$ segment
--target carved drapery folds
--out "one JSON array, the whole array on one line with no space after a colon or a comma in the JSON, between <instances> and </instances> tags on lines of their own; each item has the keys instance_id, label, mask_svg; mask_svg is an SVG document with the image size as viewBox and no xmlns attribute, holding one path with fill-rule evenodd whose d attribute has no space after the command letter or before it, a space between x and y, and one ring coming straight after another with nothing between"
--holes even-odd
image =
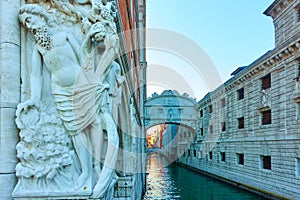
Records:
<instances>
[{"instance_id":1,"label":"carved drapery folds","mask_svg":"<svg viewBox=\"0 0 300 200\"><path fill-rule=\"evenodd\" d=\"M64 196L82 196L82 198L95 198L112 199L114 192L114 186L118 179L115 169L118 161L119 141L121 127L117 128L120 118L118 110L130 109L129 102L122 102L124 91L128 91L127 85L120 66L115 60L119 57L119 40L115 23L117 10L113 1L77 0L29 0L20 8L19 19L24 28L24 44L25 54L23 74L23 97L25 101L18 105L16 122L20 132L20 141L17 147L19 162L16 168L18 183L14 191L14 197L40 197L49 196L60 198ZM122 119L122 126L131 127L132 119Z\"/></svg>"}]
</instances>

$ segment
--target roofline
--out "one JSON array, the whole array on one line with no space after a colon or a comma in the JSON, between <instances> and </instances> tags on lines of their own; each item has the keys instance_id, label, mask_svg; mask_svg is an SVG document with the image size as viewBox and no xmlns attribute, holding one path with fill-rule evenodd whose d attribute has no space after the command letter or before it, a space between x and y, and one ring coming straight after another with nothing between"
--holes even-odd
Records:
<instances>
[{"instance_id":1,"label":"roofline","mask_svg":"<svg viewBox=\"0 0 300 200\"><path fill-rule=\"evenodd\" d=\"M267 16L271 16L270 13L271 9L272 11L273 9L281 0L276 0L262 13Z\"/></svg>"}]
</instances>

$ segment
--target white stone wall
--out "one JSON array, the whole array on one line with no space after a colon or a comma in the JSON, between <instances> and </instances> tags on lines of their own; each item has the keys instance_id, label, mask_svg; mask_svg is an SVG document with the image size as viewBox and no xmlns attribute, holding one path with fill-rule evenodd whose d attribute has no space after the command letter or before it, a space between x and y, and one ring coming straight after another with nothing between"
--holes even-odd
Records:
<instances>
[{"instance_id":1,"label":"white stone wall","mask_svg":"<svg viewBox=\"0 0 300 200\"><path fill-rule=\"evenodd\" d=\"M6 0L1 0L0 3L0 70L1 77L0 82L0 199L2 200L11 199L11 193L16 183L15 168L17 162L16 155L16 151L15 147L18 140L18 132L14 123L16 106L20 101L20 27L18 19L18 12L20 5L20 1L16 0L12 1Z\"/></svg>"},{"instance_id":2,"label":"white stone wall","mask_svg":"<svg viewBox=\"0 0 300 200\"><path fill-rule=\"evenodd\" d=\"M299 33L299 29L294 26L291 20L293 9L300 1L289 1L289 6L279 15L275 19L275 23L285 23L286 28L276 29L277 41L280 45L260 58L217 89L213 91L198 103L199 109L203 111L203 118L199 113L198 129L203 128L203 136L197 131L197 142L191 146L190 151L196 150L197 155L181 157L179 161L190 166L213 174L275 196L279 196L291 199L300 199L300 178L299 174L300 144L300 128L299 101L300 97L299 88L299 81L295 80L299 71L299 38L295 37ZM262 110L271 109L272 124L262 125ZM271 88L262 91L262 77L271 73ZM261 156L271 156L271 170L262 169ZM245 128L239 130L237 118L244 117ZM237 164L237 153L244 154L244 165ZM244 87L244 99L238 100L237 90ZM220 100L226 97L226 107L221 109ZM226 122L226 131L221 131L221 122ZM225 152L225 162L221 161L220 152ZM213 113L208 112L208 105L213 105ZM212 151L213 159L209 160L209 151ZM210 126L214 127L211 134ZM285 30L284 34L279 32Z\"/></svg>"}]
</instances>

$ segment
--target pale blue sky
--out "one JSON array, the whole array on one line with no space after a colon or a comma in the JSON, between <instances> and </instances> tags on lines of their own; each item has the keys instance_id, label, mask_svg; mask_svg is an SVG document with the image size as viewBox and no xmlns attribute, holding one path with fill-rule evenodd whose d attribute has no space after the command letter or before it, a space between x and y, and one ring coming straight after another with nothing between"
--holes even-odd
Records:
<instances>
[{"instance_id":1,"label":"pale blue sky","mask_svg":"<svg viewBox=\"0 0 300 200\"><path fill-rule=\"evenodd\" d=\"M194 0L188 0L184 1L176 0L147 0L147 27L172 30L184 35L199 45L208 55L216 67L221 77L221 81L225 82L230 77L230 73L240 66L248 65L254 61L269 50L274 48L274 27L271 17L267 17L263 13L271 4L274 0ZM148 52L147 60L150 68L152 63L158 64L160 60ZM199 99L206 91L202 93L193 95ZM164 61L168 63L166 56ZM151 81L151 76L147 78Z\"/></svg>"}]
</instances>

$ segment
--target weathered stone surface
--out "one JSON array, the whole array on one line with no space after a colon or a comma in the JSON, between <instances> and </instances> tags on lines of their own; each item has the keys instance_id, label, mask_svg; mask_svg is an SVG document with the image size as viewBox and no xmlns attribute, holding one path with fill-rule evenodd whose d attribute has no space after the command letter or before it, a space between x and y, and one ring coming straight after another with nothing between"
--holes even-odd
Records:
<instances>
[{"instance_id":1,"label":"weathered stone surface","mask_svg":"<svg viewBox=\"0 0 300 200\"><path fill-rule=\"evenodd\" d=\"M0 150L1 154L0 155L0 173L14 173L15 171L15 167L17 162L16 153L16 149L15 147L19 139L18 134L18 132L14 121L15 117L15 109L11 108L2 108L0 109L1 115L0 113L1 118L0 131L0 143L1 141Z\"/></svg>"},{"instance_id":2,"label":"weathered stone surface","mask_svg":"<svg viewBox=\"0 0 300 200\"><path fill-rule=\"evenodd\" d=\"M17 181L15 175L16 174L0 174L0 199L3 200L11 200L12 198L12 194L11 196L14 187Z\"/></svg>"}]
</instances>

